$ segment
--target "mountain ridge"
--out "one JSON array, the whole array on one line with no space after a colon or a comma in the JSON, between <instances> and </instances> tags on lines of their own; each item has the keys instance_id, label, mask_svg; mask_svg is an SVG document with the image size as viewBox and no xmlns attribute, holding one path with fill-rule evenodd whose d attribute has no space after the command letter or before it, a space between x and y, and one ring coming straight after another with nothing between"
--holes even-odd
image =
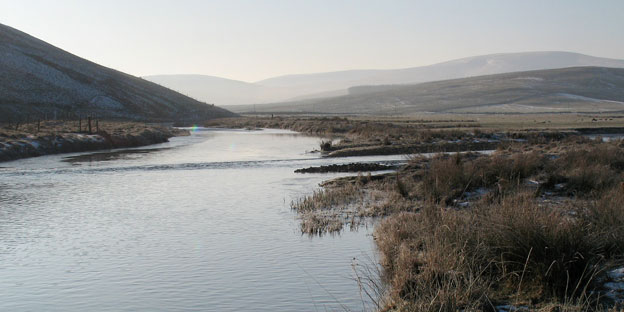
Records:
<instances>
[{"instance_id":1,"label":"mountain ridge","mask_svg":"<svg viewBox=\"0 0 624 312\"><path fill-rule=\"evenodd\" d=\"M255 110L260 113L309 113L390 115L431 112L468 113L479 112L483 113L574 112L624 111L624 69L620 68L594 67L588 66L554 69L516 72L446 80L407 85L358 86L349 89L350 94L337 97L260 105L256 106ZM250 112L250 106L230 107L239 112Z\"/></svg>"},{"instance_id":2,"label":"mountain ridge","mask_svg":"<svg viewBox=\"0 0 624 312\"><path fill-rule=\"evenodd\" d=\"M244 89L236 90L234 86L229 86L224 93L206 84L203 88L214 92L194 91L190 88L161 80L159 83L208 102L226 105L274 103L300 99L325 97L329 95L347 95L347 89L355 86L368 85L410 84L511 72L584 66L594 66L624 68L624 60L596 57L578 53L561 51L532 51L534 52L500 53L467 57L424 66L395 69L357 69L319 73L286 75L273 77L254 82L242 82L256 87L254 93L246 93ZM227 97L231 94L236 94L237 98L232 100ZM247 98L241 99L241 94L246 94ZM149 80L151 76L144 77Z\"/></svg>"}]
</instances>

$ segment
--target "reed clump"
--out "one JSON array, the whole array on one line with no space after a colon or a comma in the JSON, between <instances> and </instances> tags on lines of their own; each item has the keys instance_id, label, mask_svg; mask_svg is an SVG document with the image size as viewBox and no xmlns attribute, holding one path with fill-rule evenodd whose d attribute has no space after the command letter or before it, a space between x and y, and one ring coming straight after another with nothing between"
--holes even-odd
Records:
<instances>
[{"instance_id":1,"label":"reed clump","mask_svg":"<svg viewBox=\"0 0 624 312\"><path fill-rule=\"evenodd\" d=\"M502 194L512 188L521 186L525 179L537 174L546 166L547 160L544 155L536 152L514 154L510 156L497 154L489 156L482 156L474 154L463 155L458 153L453 155L440 154L431 160L428 167L423 169L422 179L419 192L422 198L435 203L443 203L449 206L455 200L462 197L466 192L481 188L489 189L494 192Z\"/></svg>"},{"instance_id":2,"label":"reed clump","mask_svg":"<svg viewBox=\"0 0 624 312\"><path fill-rule=\"evenodd\" d=\"M376 230L375 237L385 271L384 277L391 287L389 309L404 311L495 311L498 304L509 303L519 306L543 307L548 304L572 306L584 310L599 306L600 283L610 269L622 265L623 250L624 196L619 187L605 193L601 199L581 206L568 206L553 210L540 205L531 193L517 193L503 198L500 203L483 203L470 209L457 211L431 203L419 213L401 213L384 220Z\"/></svg>"}]
</instances>

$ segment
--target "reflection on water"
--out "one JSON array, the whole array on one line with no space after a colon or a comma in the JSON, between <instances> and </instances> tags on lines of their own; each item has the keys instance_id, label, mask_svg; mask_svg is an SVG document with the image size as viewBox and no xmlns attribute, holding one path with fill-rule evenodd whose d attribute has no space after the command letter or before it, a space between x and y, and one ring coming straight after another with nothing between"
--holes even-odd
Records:
<instances>
[{"instance_id":1,"label":"reflection on water","mask_svg":"<svg viewBox=\"0 0 624 312\"><path fill-rule=\"evenodd\" d=\"M87 162L93 162L108 161L137 158L143 156L140 154L144 154L157 152L168 149L166 148L151 148L143 149L139 148L137 149L123 149L114 151L106 152L88 153L65 157L63 161L71 163L76 164Z\"/></svg>"},{"instance_id":2,"label":"reflection on water","mask_svg":"<svg viewBox=\"0 0 624 312\"><path fill-rule=\"evenodd\" d=\"M297 221L289 206L292 200L312 191L321 182L338 174L294 174L296 168L378 159L392 161L403 157L355 157L344 159L325 159L308 152L316 148L320 140L286 131L195 131L192 136L175 138L168 143L141 149L70 155L55 155L4 163L0 177L0 311L172 311L191 310L214 311L289 311L362 310L362 304L356 283L352 280L351 263L353 259L372 256L372 243L367 229L336 236L310 238L300 234Z\"/></svg>"}]
</instances>

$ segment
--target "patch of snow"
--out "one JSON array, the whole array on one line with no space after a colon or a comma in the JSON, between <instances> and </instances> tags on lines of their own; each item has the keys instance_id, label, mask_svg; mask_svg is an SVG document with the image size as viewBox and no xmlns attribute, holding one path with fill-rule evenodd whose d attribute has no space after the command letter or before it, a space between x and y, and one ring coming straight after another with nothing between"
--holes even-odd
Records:
<instances>
[{"instance_id":1,"label":"patch of snow","mask_svg":"<svg viewBox=\"0 0 624 312\"><path fill-rule=\"evenodd\" d=\"M571 99L583 101L595 102L599 102L603 101L603 100L587 97L573 94L565 93L557 93L556 95Z\"/></svg>"},{"instance_id":2,"label":"patch of snow","mask_svg":"<svg viewBox=\"0 0 624 312\"><path fill-rule=\"evenodd\" d=\"M519 104L511 104L511 106L516 107L527 111L540 110L538 109L553 110L562 110L559 108L557 108L545 106L535 106Z\"/></svg>"},{"instance_id":3,"label":"patch of snow","mask_svg":"<svg viewBox=\"0 0 624 312\"><path fill-rule=\"evenodd\" d=\"M617 280L624 280L624 267L617 269L608 272L608 276L612 279Z\"/></svg>"},{"instance_id":4,"label":"patch of snow","mask_svg":"<svg viewBox=\"0 0 624 312\"><path fill-rule=\"evenodd\" d=\"M538 77L517 77L519 78L514 78L514 80L525 80L538 81L542 81L545 79Z\"/></svg>"},{"instance_id":5,"label":"patch of snow","mask_svg":"<svg viewBox=\"0 0 624 312\"><path fill-rule=\"evenodd\" d=\"M530 309L528 307L524 306L504 305L499 305L501 306L496 306L496 310L499 312L509 312L526 311L530 311Z\"/></svg>"},{"instance_id":6,"label":"patch of snow","mask_svg":"<svg viewBox=\"0 0 624 312\"><path fill-rule=\"evenodd\" d=\"M608 100L597 99L575 94L565 93L557 93L556 95L565 97L570 99L582 101L593 102L613 103L620 104L624 104L624 102Z\"/></svg>"},{"instance_id":7,"label":"patch of snow","mask_svg":"<svg viewBox=\"0 0 624 312\"><path fill-rule=\"evenodd\" d=\"M624 303L624 268L620 268L615 270L614 270L607 273L608 277L610 281L604 284L604 287L606 291L606 296L610 299L614 301L615 303L620 304Z\"/></svg>"}]
</instances>

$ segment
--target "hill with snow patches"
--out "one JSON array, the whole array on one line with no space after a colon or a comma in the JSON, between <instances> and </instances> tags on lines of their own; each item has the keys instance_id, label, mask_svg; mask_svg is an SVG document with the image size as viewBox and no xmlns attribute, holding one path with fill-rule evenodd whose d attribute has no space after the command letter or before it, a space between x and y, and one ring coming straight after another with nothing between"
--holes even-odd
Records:
<instances>
[{"instance_id":1,"label":"hill with snow patches","mask_svg":"<svg viewBox=\"0 0 624 312\"><path fill-rule=\"evenodd\" d=\"M298 75L289 75L271 78L252 83L200 75L172 75L148 76L144 78L175 90L205 102L221 105L256 104L291 101L347 95L348 89L355 86L372 85L410 84L512 72L585 66L624 68L624 60L602 58L568 52L524 52L486 55L464 58L427 66L385 70L354 70Z\"/></svg>"},{"instance_id":2,"label":"hill with snow patches","mask_svg":"<svg viewBox=\"0 0 624 312\"><path fill-rule=\"evenodd\" d=\"M290 113L360 114L381 115L398 115L430 112L461 113L534 113L557 112L624 112L624 68L592 67L574 67L569 68L518 72L439 81L409 85L362 86L350 88L348 95L319 99L260 105L231 107L241 112L249 112L253 109L258 112L273 113L283 112Z\"/></svg>"}]
</instances>

